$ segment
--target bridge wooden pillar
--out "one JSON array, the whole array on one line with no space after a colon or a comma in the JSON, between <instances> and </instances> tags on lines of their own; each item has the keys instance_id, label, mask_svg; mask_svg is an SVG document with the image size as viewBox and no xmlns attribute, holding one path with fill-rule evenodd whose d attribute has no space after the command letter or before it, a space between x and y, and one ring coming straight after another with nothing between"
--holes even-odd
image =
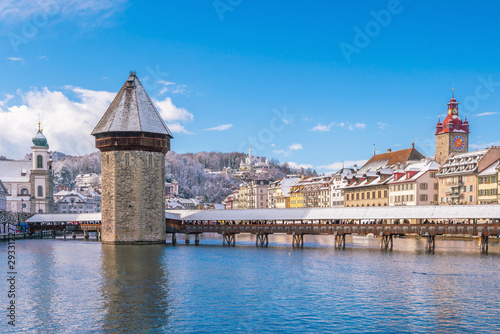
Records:
<instances>
[{"instance_id":1,"label":"bridge wooden pillar","mask_svg":"<svg viewBox=\"0 0 500 334\"><path fill-rule=\"evenodd\" d=\"M335 248L340 249L345 249L345 234L340 234L342 235L337 234L336 233L334 237L335 239L334 244Z\"/></svg>"},{"instance_id":2,"label":"bridge wooden pillar","mask_svg":"<svg viewBox=\"0 0 500 334\"><path fill-rule=\"evenodd\" d=\"M177 242L176 235L175 231L173 234L172 232L172 243L174 246Z\"/></svg>"},{"instance_id":3,"label":"bridge wooden pillar","mask_svg":"<svg viewBox=\"0 0 500 334\"><path fill-rule=\"evenodd\" d=\"M393 248L393 236L392 234L384 235L383 232L380 233L381 237L381 249L386 250L392 250Z\"/></svg>"},{"instance_id":4,"label":"bridge wooden pillar","mask_svg":"<svg viewBox=\"0 0 500 334\"><path fill-rule=\"evenodd\" d=\"M190 235L191 234L187 233L185 235L185 244L190 244Z\"/></svg>"},{"instance_id":5,"label":"bridge wooden pillar","mask_svg":"<svg viewBox=\"0 0 500 334\"><path fill-rule=\"evenodd\" d=\"M263 234L257 233L256 236L256 246L259 246L259 242L260 242L260 246L268 246L268 234Z\"/></svg>"},{"instance_id":6,"label":"bridge wooden pillar","mask_svg":"<svg viewBox=\"0 0 500 334\"><path fill-rule=\"evenodd\" d=\"M293 232L292 237L293 237L292 242L292 247L303 248L304 242L303 234L295 234L295 232Z\"/></svg>"},{"instance_id":7,"label":"bridge wooden pillar","mask_svg":"<svg viewBox=\"0 0 500 334\"><path fill-rule=\"evenodd\" d=\"M480 241L480 247L481 253L488 253L489 240L488 235L487 233L483 232L478 232L478 234Z\"/></svg>"},{"instance_id":8,"label":"bridge wooden pillar","mask_svg":"<svg viewBox=\"0 0 500 334\"><path fill-rule=\"evenodd\" d=\"M84 240L87 240L89 238L88 233L88 231L86 230L84 230Z\"/></svg>"},{"instance_id":9,"label":"bridge wooden pillar","mask_svg":"<svg viewBox=\"0 0 500 334\"><path fill-rule=\"evenodd\" d=\"M427 232L428 233L425 233L421 232L421 236L426 238L426 248L430 251L434 250L435 248L435 234Z\"/></svg>"},{"instance_id":10,"label":"bridge wooden pillar","mask_svg":"<svg viewBox=\"0 0 500 334\"><path fill-rule=\"evenodd\" d=\"M195 235L195 245L199 245L200 241L200 234L198 233L196 234Z\"/></svg>"},{"instance_id":11,"label":"bridge wooden pillar","mask_svg":"<svg viewBox=\"0 0 500 334\"><path fill-rule=\"evenodd\" d=\"M234 246L235 244L235 234L223 234L223 245L225 246L227 242L228 247L229 246Z\"/></svg>"}]
</instances>

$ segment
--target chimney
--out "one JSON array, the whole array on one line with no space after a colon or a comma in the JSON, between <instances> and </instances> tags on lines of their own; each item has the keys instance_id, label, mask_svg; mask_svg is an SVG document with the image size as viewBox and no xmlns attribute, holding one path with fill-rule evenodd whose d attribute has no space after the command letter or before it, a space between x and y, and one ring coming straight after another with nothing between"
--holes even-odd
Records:
<instances>
[{"instance_id":1,"label":"chimney","mask_svg":"<svg viewBox=\"0 0 500 334\"><path fill-rule=\"evenodd\" d=\"M357 169L357 164L354 164L353 169L355 174L357 172L358 168Z\"/></svg>"},{"instance_id":2,"label":"chimney","mask_svg":"<svg viewBox=\"0 0 500 334\"><path fill-rule=\"evenodd\" d=\"M388 148L387 151L388 153L393 151L390 149L392 148Z\"/></svg>"}]
</instances>

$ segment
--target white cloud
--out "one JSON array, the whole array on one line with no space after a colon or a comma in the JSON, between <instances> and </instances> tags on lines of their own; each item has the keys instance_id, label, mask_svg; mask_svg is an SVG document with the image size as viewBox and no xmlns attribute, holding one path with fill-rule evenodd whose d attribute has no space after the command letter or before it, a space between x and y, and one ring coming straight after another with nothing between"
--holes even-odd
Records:
<instances>
[{"instance_id":1,"label":"white cloud","mask_svg":"<svg viewBox=\"0 0 500 334\"><path fill-rule=\"evenodd\" d=\"M469 144L469 148L475 150L480 150L491 147L492 146L500 146L500 141L495 141L497 142L493 142L485 143L487 142L471 143Z\"/></svg>"},{"instance_id":2,"label":"white cloud","mask_svg":"<svg viewBox=\"0 0 500 334\"><path fill-rule=\"evenodd\" d=\"M360 129L364 129L366 128L366 124L364 123L356 123L355 126L355 128Z\"/></svg>"},{"instance_id":3,"label":"white cloud","mask_svg":"<svg viewBox=\"0 0 500 334\"><path fill-rule=\"evenodd\" d=\"M159 110L161 116L167 124L170 130L174 133L178 133L193 134L189 131L180 123L194 120L194 115L186 110L185 108L180 108L174 105L170 97L166 97L165 99L160 101L154 100L155 104Z\"/></svg>"},{"instance_id":4,"label":"white cloud","mask_svg":"<svg viewBox=\"0 0 500 334\"><path fill-rule=\"evenodd\" d=\"M0 108L0 150L3 155L14 158L22 158L25 154L30 152L31 140L37 130L37 124L40 116L51 151L60 151L73 155L82 155L96 150L94 140L90 134L93 129L108 107L116 93L101 91L94 91L70 87L69 89L78 97L73 101L60 91L52 91L46 88L39 90L35 88L25 93L18 91L18 95L23 99L21 104L9 107L4 110Z\"/></svg>"},{"instance_id":5,"label":"white cloud","mask_svg":"<svg viewBox=\"0 0 500 334\"><path fill-rule=\"evenodd\" d=\"M205 129L207 131L223 131L228 129L232 127L234 125L230 124L225 124L214 127Z\"/></svg>"},{"instance_id":6,"label":"white cloud","mask_svg":"<svg viewBox=\"0 0 500 334\"><path fill-rule=\"evenodd\" d=\"M178 122L169 122L167 125L169 129L170 129L172 133L178 133L191 134L195 134L185 129L185 127Z\"/></svg>"},{"instance_id":7,"label":"white cloud","mask_svg":"<svg viewBox=\"0 0 500 334\"><path fill-rule=\"evenodd\" d=\"M299 150L303 148L301 144L297 143L294 143L288 147L288 150L273 150L273 153L277 154L281 154L285 156L290 156L293 150L294 151Z\"/></svg>"},{"instance_id":8,"label":"white cloud","mask_svg":"<svg viewBox=\"0 0 500 334\"><path fill-rule=\"evenodd\" d=\"M312 169L313 167L313 165L311 164L300 164L293 162L289 161L291 162L286 162L290 168L294 169L298 169L302 168L307 169Z\"/></svg>"},{"instance_id":9,"label":"white cloud","mask_svg":"<svg viewBox=\"0 0 500 334\"><path fill-rule=\"evenodd\" d=\"M358 161L353 161L335 162L331 164L318 166L317 167L318 170L328 170L335 171L339 170L343 167L352 167L357 164L358 168L359 168L365 164L368 160L356 160Z\"/></svg>"},{"instance_id":10,"label":"white cloud","mask_svg":"<svg viewBox=\"0 0 500 334\"><path fill-rule=\"evenodd\" d=\"M14 98L14 96L10 94L5 94L5 98L4 100L0 100L0 107L4 106L5 104L13 98Z\"/></svg>"},{"instance_id":11,"label":"white cloud","mask_svg":"<svg viewBox=\"0 0 500 334\"><path fill-rule=\"evenodd\" d=\"M331 130L331 128L335 123L333 122L328 125L323 125L319 123L314 127L311 129L309 130L312 131L327 132Z\"/></svg>"},{"instance_id":12,"label":"white cloud","mask_svg":"<svg viewBox=\"0 0 500 334\"><path fill-rule=\"evenodd\" d=\"M7 60L9 60L22 63L23 65L24 63L24 59L19 57L8 57Z\"/></svg>"},{"instance_id":13,"label":"white cloud","mask_svg":"<svg viewBox=\"0 0 500 334\"><path fill-rule=\"evenodd\" d=\"M377 122L377 124L381 130L384 130L387 126L388 128L389 124L381 122Z\"/></svg>"},{"instance_id":14,"label":"white cloud","mask_svg":"<svg viewBox=\"0 0 500 334\"><path fill-rule=\"evenodd\" d=\"M194 119L194 115L189 112L185 109L176 107L172 102L171 97L167 97L162 101L156 100L154 101L159 110L161 117L166 121L191 121Z\"/></svg>"},{"instance_id":15,"label":"white cloud","mask_svg":"<svg viewBox=\"0 0 500 334\"><path fill-rule=\"evenodd\" d=\"M485 113L476 114L475 117L487 116L492 115L496 115L500 113L498 112L483 112Z\"/></svg>"},{"instance_id":16,"label":"white cloud","mask_svg":"<svg viewBox=\"0 0 500 334\"><path fill-rule=\"evenodd\" d=\"M84 89L79 87L65 86L63 89L71 91L75 98L71 98L63 91L50 90L46 88L39 89L33 88L27 92L18 91L17 93L22 100L19 104L6 107L7 102L12 99L14 95L5 95L5 99L0 101L0 152L7 157L18 159L22 158L25 154L30 152L31 138L36 134L38 121L40 116L44 133L48 140L51 151L59 151L72 155L82 155L96 150L94 139L90 134L97 123L109 106L116 94L115 92L99 91ZM169 121L168 126L171 132L192 134L180 123L193 120L194 116L183 108L177 108L169 98L156 103L162 117Z\"/></svg>"},{"instance_id":17,"label":"white cloud","mask_svg":"<svg viewBox=\"0 0 500 334\"><path fill-rule=\"evenodd\" d=\"M30 19L40 12L39 16L46 15L49 19L58 16L68 18L79 17L100 14L102 19L108 19L112 14L125 8L128 0L50 0L36 1L36 5L32 0L2 0L0 3L0 18L4 23L11 24L22 22Z\"/></svg>"}]
</instances>

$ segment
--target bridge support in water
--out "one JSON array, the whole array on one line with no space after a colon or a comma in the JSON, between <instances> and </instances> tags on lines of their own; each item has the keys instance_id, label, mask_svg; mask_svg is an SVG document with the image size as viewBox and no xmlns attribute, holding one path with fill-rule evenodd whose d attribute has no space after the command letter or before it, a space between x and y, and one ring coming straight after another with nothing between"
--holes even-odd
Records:
<instances>
[{"instance_id":1,"label":"bridge support in water","mask_svg":"<svg viewBox=\"0 0 500 334\"><path fill-rule=\"evenodd\" d=\"M267 248L268 244L268 234L261 234L257 233L256 236L256 247L257 245L258 247L260 242L260 246L266 246Z\"/></svg>"},{"instance_id":2,"label":"bridge support in water","mask_svg":"<svg viewBox=\"0 0 500 334\"><path fill-rule=\"evenodd\" d=\"M303 248L304 242L303 234L295 234L295 232L291 235L293 236L292 243L292 247Z\"/></svg>"},{"instance_id":3,"label":"bridge support in water","mask_svg":"<svg viewBox=\"0 0 500 334\"><path fill-rule=\"evenodd\" d=\"M481 253L486 253L488 252L488 248L489 240L487 233L483 232L478 232L478 234L480 241L480 247Z\"/></svg>"},{"instance_id":4,"label":"bridge support in water","mask_svg":"<svg viewBox=\"0 0 500 334\"><path fill-rule=\"evenodd\" d=\"M393 236L392 234L388 235L385 235L381 234L381 249L386 250L392 250L393 248Z\"/></svg>"},{"instance_id":5,"label":"bridge support in water","mask_svg":"<svg viewBox=\"0 0 500 334\"><path fill-rule=\"evenodd\" d=\"M345 234L340 235L336 234L334 236L335 239L334 244L335 248L340 249L345 249Z\"/></svg>"},{"instance_id":6,"label":"bridge support in water","mask_svg":"<svg viewBox=\"0 0 500 334\"><path fill-rule=\"evenodd\" d=\"M235 234L223 234L223 245L225 246L227 242L228 247L229 246L234 246L235 244Z\"/></svg>"},{"instance_id":7,"label":"bridge support in water","mask_svg":"<svg viewBox=\"0 0 500 334\"><path fill-rule=\"evenodd\" d=\"M191 234L187 233L185 235L185 244L189 244L190 242L190 235Z\"/></svg>"}]
</instances>

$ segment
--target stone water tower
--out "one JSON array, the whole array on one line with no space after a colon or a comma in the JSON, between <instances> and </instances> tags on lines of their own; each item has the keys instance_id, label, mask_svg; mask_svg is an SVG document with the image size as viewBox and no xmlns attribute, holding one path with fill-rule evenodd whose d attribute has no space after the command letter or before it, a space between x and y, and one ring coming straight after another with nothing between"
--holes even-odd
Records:
<instances>
[{"instance_id":1,"label":"stone water tower","mask_svg":"<svg viewBox=\"0 0 500 334\"><path fill-rule=\"evenodd\" d=\"M169 151L172 135L134 72L130 75L91 134L96 137L96 146L101 152L102 198L102 224L101 239L103 243L122 244L137 244L164 243L166 238L165 233L165 154Z\"/></svg>"}]
</instances>

